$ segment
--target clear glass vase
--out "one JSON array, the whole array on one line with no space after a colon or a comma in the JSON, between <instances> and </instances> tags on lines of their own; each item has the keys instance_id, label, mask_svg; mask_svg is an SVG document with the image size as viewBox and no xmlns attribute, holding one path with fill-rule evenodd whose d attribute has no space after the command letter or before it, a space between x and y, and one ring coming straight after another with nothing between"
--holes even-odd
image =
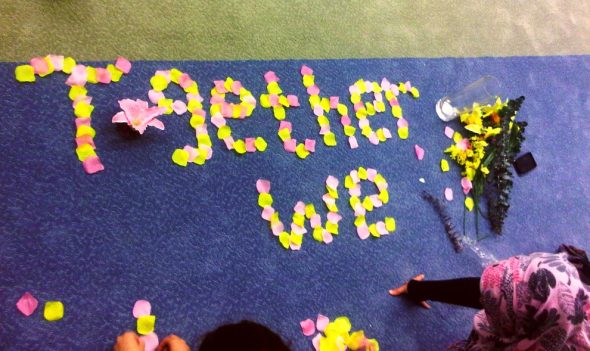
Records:
<instances>
[{"instance_id":1,"label":"clear glass vase","mask_svg":"<svg viewBox=\"0 0 590 351\"><path fill-rule=\"evenodd\" d=\"M471 83L454 93L441 98L436 104L436 112L440 119L446 122L450 121L458 117L458 113L464 109L469 108L475 103L482 105L490 104L500 95L501 87L499 80L491 75L486 75Z\"/></svg>"}]
</instances>

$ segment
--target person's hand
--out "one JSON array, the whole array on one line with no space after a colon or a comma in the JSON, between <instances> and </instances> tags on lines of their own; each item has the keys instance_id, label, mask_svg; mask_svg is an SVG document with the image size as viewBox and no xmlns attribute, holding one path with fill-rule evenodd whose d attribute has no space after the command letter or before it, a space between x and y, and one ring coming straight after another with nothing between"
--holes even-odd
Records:
<instances>
[{"instance_id":1,"label":"person's hand","mask_svg":"<svg viewBox=\"0 0 590 351\"><path fill-rule=\"evenodd\" d=\"M135 332L128 331L117 337L113 350L114 351L144 351L144 343Z\"/></svg>"},{"instance_id":2,"label":"person's hand","mask_svg":"<svg viewBox=\"0 0 590 351\"><path fill-rule=\"evenodd\" d=\"M401 286L397 288L389 290L389 294L393 296L398 296L403 295L408 293L408 281ZM420 274L412 278L412 280L420 281L424 280L425 276L424 274ZM420 305L426 309L430 309L432 307L425 301L419 301Z\"/></svg>"},{"instance_id":3,"label":"person's hand","mask_svg":"<svg viewBox=\"0 0 590 351\"><path fill-rule=\"evenodd\" d=\"M156 351L190 351L189 347L183 339L175 335L171 334L161 341Z\"/></svg>"}]
</instances>

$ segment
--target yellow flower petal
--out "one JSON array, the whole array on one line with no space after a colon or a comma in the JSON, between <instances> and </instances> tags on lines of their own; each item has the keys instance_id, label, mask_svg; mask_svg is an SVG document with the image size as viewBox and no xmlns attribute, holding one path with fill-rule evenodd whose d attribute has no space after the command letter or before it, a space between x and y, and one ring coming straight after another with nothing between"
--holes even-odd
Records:
<instances>
[{"instance_id":1,"label":"yellow flower petal","mask_svg":"<svg viewBox=\"0 0 590 351\"><path fill-rule=\"evenodd\" d=\"M180 166L186 167L188 163L188 160L189 156L188 152L182 149L176 149L172 155L172 161L176 164Z\"/></svg>"},{"instance_id":2,"label":"yellow flower petal","mask_svg":"<svg viewBox=\"0 0 590 351\"><path fill-rule=\"evenodd\" d=\"M15 76L17 81L22 82L35 82L36 78L35 79L34 68L30 65L21 65L16 67L15 72Z\"/></svg>"},{"instance_id":3,"label":"yellow flower petal","mask_svg":"<svg viewBox=\"0 0 590 351\"><path fill-rule=\"evenodd\" d=\"M474 202L472 198L470 197L466 197L464 204L468 211L472 211L474 206Z\"/></svg>"},{"instance_id":4,"label":"yellow flower petal","mask_svg":"<svg viewBox=\"0 0 590 351\"><path fill-rule=\"evenodd\" d=\"M156 319L156 316L152 315L143 315L145 316L140 316L137 320L137 332L142 335L146 335L151 333L154 331Z\"/></svg>"},{"instance_id":5,"label":"yellow flower petal","mask_svg":"<svg viewBox=\"0 0 590 351\"><path fill-rule=\"evenodd\" d=\"M444 172L448 172L449 170L449 165L447 160L443 159L441 159L440 163L440 167L443 173Z\"/></svg>"},{"instance_id":6,"label":"yellow flower petal","mask_svg":"<svg viewBox=\"0 0 590 351\"><path fill-rule=\"evenodd\" d=\"M64 306L62 302L58 301L48 301L45 303L44 312L44 318L49 321L56 321L62 319L64 315Z\"/></svg>"}]
</instances>

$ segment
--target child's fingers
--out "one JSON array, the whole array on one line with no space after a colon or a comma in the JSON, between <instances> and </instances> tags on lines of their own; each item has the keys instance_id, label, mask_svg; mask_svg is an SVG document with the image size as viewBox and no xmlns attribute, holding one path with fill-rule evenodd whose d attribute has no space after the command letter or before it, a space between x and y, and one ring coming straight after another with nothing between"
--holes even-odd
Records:
<instances>
[{"instance_id":1,"label":"child's fingers","mask_svg":"<svg viewBox=\"0 0 590 351\"><path fill-rule=\"evenodd\" d=\"M393 296L398 296L406 293L407 291L407 284L404 284L404 285L394 289L389 290L389 294Z\"/></svg>"}]
</instances>

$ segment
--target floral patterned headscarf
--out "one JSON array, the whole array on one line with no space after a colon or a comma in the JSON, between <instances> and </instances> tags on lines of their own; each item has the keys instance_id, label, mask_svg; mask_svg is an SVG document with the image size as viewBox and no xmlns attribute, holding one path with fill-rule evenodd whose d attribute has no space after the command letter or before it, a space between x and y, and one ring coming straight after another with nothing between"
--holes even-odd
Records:
<instances>
[{"instance_id":1,"label":"floral patterned headscarf","mask_svg":"<svg viewBox=\"0 0 590 351\"><path fill-rule=\"evenodd\" d=\"M534 351L575 351L590 350L590 287L587 283L589 265L586 253L571 246L562 245L556 254L536 253L526 256L517 256L485 268L481 281L482 304L485 308L474 316L472 332L467 340L453 345L451 349L480 351L489 350Z\"/></svg>"}]
</instances>

